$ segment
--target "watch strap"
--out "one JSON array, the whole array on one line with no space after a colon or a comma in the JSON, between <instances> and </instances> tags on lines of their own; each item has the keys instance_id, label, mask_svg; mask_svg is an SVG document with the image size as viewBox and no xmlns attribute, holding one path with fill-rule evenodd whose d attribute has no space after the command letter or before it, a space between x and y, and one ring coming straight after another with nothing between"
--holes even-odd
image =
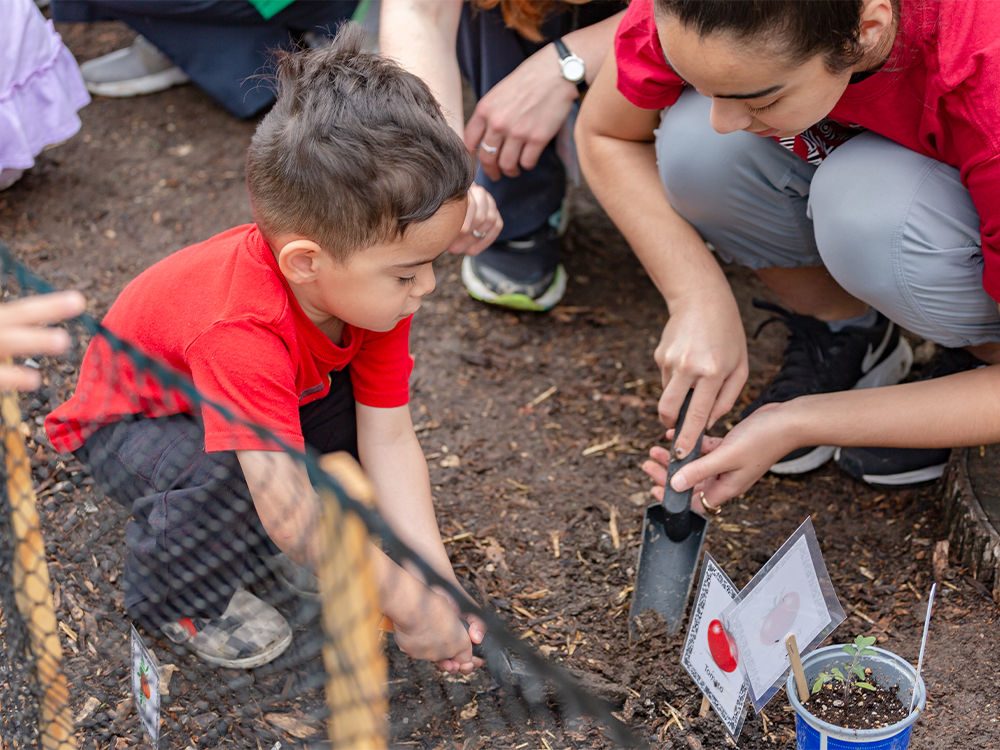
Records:
<instances>
[{"instance_id":1,"label":"watch strap","mask_svg":"<svg viewBox=\"0 0 1000 750\"><path fill-rule=\"evenodd\" d=\"M561 61L573 55L560 37L558 37L553 40L553 44ZM588 89L588 85L584 77L578 81L574 82L582 98Z\"/></svg>"}]
</instances>

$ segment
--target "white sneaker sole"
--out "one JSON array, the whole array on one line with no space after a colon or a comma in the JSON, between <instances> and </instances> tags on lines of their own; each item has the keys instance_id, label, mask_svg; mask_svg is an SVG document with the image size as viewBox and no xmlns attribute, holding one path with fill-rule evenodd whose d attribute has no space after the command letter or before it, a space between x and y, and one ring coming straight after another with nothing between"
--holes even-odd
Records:
<instances>
[{"instance_id":1,"label":"white sneaker sole","mask_svg":"<svg viewBox=\"0 0 1000 750\"><path fill-rule=\"evenodd\" d=\"M81 69L88 91L96 95L114 98L123 98L160 92L173 86L187 83L190 79L180 68L175 66L160 72L121 81L99 82L86 81L87 63L82 63ZM99 59L103 65L114 62L114 56L125 56L130 54L130 48L124 48Z\"/></svg>"},{"instance_id":2,"label":"white sneaker sole","mask_svg":"<svg viewBox=\"0 0 1000 750\"><path fill-rule=\"evenodd\" d=\"M878 475L862 474L862 481L870 485L892 487L919 484L938 480L945 472L948 463L942 463L913 470L890 475ZM841 448L837 448L834 459L839 462Z\"/></svg>"},{"instance_id":3,"label":"white sneaker sole","mask_svg":"<svg viewBox=\"0 0 1000 750\"><path fill-rule=\"evenodd\" d=\"M558 267L552 284L541 297L533 300L522 294L508 294L500 295L490 289L478 278L473 268L471 257L467 256L463 259L461 277L467 290L472 297L483 302L507 307L514 309L541 312L549 310L561 300L565 293L567 285L567 275L561 263ZM523 300L523 304L506 304L507 300L514 299Z\"/></svg>"},{"instance_id":4,"label":"white sneaker sole","mask_svg":"<svg viewBox=\"0 0 1000 750\"><path fill-rule=\"evenodd\" d=\"M192 652L201 660L209 664L226 668L237 669L252 669L271 662L283 653L292 642L293 635L290 630L286 636L272 644L271 647L252 656L241 659L227 659L210 656L192 648Z\"/></svg>"},{"instance_id":5,"label":"white sneaker sole","mask_svg":"<svg viewBox=\"0 0 1000 750\"><path fill-rule=\"evenodd\" d=\"M852 389L874 388L897 384L908 374L913 362L913 353L909 343L901 336L897 347L888 357L861 378ZM774 474L785 475L802 474L816 469L831 459L839 449L835 446L818 446L812 451L798 458L774 464L769 471Z\"/></svg>"}]
</instances>

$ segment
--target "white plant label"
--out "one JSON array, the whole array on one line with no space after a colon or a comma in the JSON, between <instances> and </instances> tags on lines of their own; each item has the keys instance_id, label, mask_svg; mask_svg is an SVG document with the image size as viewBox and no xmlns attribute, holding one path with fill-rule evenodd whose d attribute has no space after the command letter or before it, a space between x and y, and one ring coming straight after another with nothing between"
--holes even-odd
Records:
<instances>
[{"instance_id":1,"label":"white plant label","mask_svg":"<svg viewBox=\"0 0 1000 750\"><path fill-rule=\"evenodd\" d=\"M724 631L721 622L722 611L736 599L738 590L716 561L706 552L699 585L682 656L681 663L709 701L734 741L738 740L745 719L748 687L737 665L739 657L734 644Z\"/></svg>"},{"instance_id":2,"label":"white plant label","mask_svg":"<svg viewBox=\"0 0 1000 750\"><path fill-rule=\"evenodd\" d=\"M758 713L777 691L791 667L785 645L785 637L790 633L794 634L803 656L818 645L846 617L835 594L820 551L811 522L808 518L722 613L722 621L726 630L735 641L740 655L739 668L749 685L751 702Z\"/></svg>"},{"instance_id":3,"label":"white plant label","mask_svg":"<svg viewBox=\"0 0 1000 750\"><path fill-rule=\"evenodd\" d=\"M160 719L160 679L157 664L133 625L131 631L132 690L136 708L145 731L154 748L158 747Z\"/></svg>"}]
</instances>

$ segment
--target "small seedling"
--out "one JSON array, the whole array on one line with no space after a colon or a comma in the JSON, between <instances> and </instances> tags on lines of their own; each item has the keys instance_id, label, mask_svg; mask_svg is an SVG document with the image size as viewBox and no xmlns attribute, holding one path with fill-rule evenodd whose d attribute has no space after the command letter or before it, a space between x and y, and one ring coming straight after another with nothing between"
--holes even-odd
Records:
<instances>
[{"instance_id":1,"label":"small seedling","mask_svg":"<svg viewBox=\"0 0 1000 750\"><path fill-rule=\"evenodd\" d=\"M863 657L876 655L876 651L870 647L876 642L876 637L865 637L858 635L853 644L843 644L843 650L853 660L849 663L843 662L844 670L834 666L827 671L820 672L811 690L812 694L818 693L827 682L836 681L842 684L844 688L844 700L846 704L849 700L849 692L852 685L865 690L874 691L875 687L868 681L871 670L863 667L861 661Z\"/></svg>"}]
</instances>

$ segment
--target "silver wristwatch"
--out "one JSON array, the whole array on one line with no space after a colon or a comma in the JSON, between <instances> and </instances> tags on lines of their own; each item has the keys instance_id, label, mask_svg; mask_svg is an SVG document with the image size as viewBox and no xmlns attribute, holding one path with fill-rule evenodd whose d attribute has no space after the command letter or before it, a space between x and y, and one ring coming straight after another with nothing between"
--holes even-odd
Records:
<instances>
[{"instance_id":1,"label":"silver wristwatch","mask_svg":"<svg viewBox=\"0 0 1000 750\"><path fill-rule=\"evenodd\" d=\"M586 70L584 60L570 51L560 37L556 38L553 42L560 59L560 64L563 77L576 85L580 93L581 97L586 93L588 87L585 77Z\"/></svg>"}]
</instances>

